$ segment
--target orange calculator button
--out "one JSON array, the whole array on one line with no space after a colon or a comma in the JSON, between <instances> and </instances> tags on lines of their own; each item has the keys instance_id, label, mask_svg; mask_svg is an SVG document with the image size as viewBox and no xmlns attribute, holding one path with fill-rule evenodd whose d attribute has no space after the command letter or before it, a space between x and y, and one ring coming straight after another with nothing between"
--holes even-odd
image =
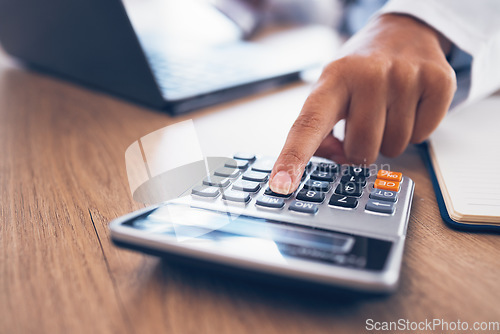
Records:
<instances>
[{"instance_id":1,"label":"orange calculator button","mask_svg":"<svg viewBox=\"0 0 500 334\"><path fill-rule=\"evenodd\" d=\"M399 191L400 183L395 181L381 180L383 179L376 179L374 184L374 188L392 191Z\"/></svg>"},{"instance_id":2,"label":"orange calculator button","mask_svg":"<svg viewBox=\"0 0 500 334\"><path fill-rule=\"evenodd\" d=\"M379 170L377 174L377 178L391 181L401 182L402 178L402 173L390 171L383 170Z\"/></svg>"}]
</instances>

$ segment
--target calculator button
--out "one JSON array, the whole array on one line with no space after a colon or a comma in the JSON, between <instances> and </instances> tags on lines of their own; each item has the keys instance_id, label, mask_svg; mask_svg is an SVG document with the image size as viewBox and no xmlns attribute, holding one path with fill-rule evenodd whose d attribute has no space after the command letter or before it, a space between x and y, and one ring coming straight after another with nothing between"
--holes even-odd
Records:
<instances>
[{"instance_id":1,"label":"calculator button","mask_svg":"<svg viewBox=\"0 0 500 334\"><path fill-rule=\"evenodd\" d=\"M242 160L253 161L257 158L256 157L254 154L243 152L239 152L235 154L234 154L233 158L236 159Z\"/></svg>"},{"instance_id":2,"label":"calculator button","mask_svg":"<svg viewBox=\"0 0 500 334\"><path fill-rule=\"evenodd\" d=\"M294 200L294 201L290 203L289 207L289 211L290 210L303 213L314 214L318 211L318 205L316 204Z\"/></svg>"},{"instance_id":3,"label":"calculator button","mask_svg":"<svg viewBox=\"0 0 500 334\"><path fill-rule=\"evenodd\" d=\"M296 197L298 200L311 202L315 202L319 203L323 201L325 197L325 193L323 192L315 191L313 190L303 189L301 190L300 190Z\"/></svg>"},{"instance_id":4,"label":"calculator button","mask_svg":"<svg viewBox=\"0 0 500 334\"><path fill-rule=\"evenodd\" d=\"M276 161L276 159L272 158L261 158L256 161L252 166L252 170L256 171L269 173L271 172Z\"/></svg>"},{"instance_id":5,"label":"calculator button","mask_svg":"<svg viewBox=\"0 0 500 334\"><path fill-rule=\"evenodd\" d=\"M254 193L252 192L257 192L260 188L260 184L257 182L248 181L244 180L238 180L233 183L233 185L232 189L242 191L249 192Z\"/></svg>"},{"instance_id":6,"label":"calculator button","mask_svg":"<svg viewBox=\"0 0 500 334\"><path fill-rule=\"evenodd\" d=\"M349 166L345 172L346 175L361 176L367 177L370 176L370 172L369 168L357 167L353 166Z\"/></svg>"},{"instance_id":7,"label":"calculator button","mask_svg":"<svg viewBox=\"0 0 500 334\"><path fill-rule=\"evenodd\" d=\"M203 197L211 198L215 198L220 195L220 191L219 189L215 187L203 186L196 186L192 188L192 194L195 195Z\"/></svg>"},{"instance_id":8,"label":"calculator button","mask_svg":"<svg viewBox=\"0 0 500 334\"><path fill-rule=\"evenodd\" d=\"M223 188L227 187L230 183L230 181L226 178L218 176L208 176L203 179L203 184L208 186L223 187Z\"/></svg>"},{"instance_id":9,"label":"calculator button","mask_svg":"<svg viewBox=\"0 0 500 334\"><path fill-rule=\"evenodd\" d=\"M397 192L387 190L377 189L373 189L370 194L369 197L372 199L376 200L380 200L392 202L396 202L397 198Z\"/></svg>"},{"instance_id":10,"label":"calculator button","mask_svg":"<svg viewBox=\"0 0 500 334\"><path fill-rule=\"evenodd\" d=\"M378 179L376 179L374 184L374 188L392 191L399 191L400 185L400 183L395 181L390 181Z\"/></svg>"},{"instance_id":11,"label":"calculator button","mask_svg":"<svg viewBox=\"0 0 500 334\"><path fill-rule=\"evenodd\" d=\"M222 196L223 200L230 201L243 203L247 203L250 199L250 195L248 193L234 190L225 190Z\"/></svg>"},{"instance_id":12,"label":"calculator button","mask_svg":"<svg viewBox=\"0 0 500 334\"><path fill-rule=\"evenodd\" d=\"M282 198L266 196L264 196L266 195L262 196L256 200L256 205L261 206L272 208L282 208L284 205L284 199Z\"/></svg>"},{"instance_id":13,"label":"calculator button","mask_svg":"<svg viewBox=\"0 0 500 334\"><path fill-rule=\"evenodd\" d=\"M402 178L402 173L389 171L383 170L379 170L377 174L377 178L391 181L401 182Z\"/></svg>"},{"instance_id":14,"label":"calculator button","mask_svg":"<svg viewBox=\"0 0 500 334\"><path fill-rule=\"evenodd\" d=\"M323 171L316 169L311 173L310 178L314 180L322 181L333 182L335 178L335 174L330 172Z\"/></svg>"},{"instance_id":15,"label":"calculator button","mask_svg":"<svg viewBox=\"0 0 500 334\"><path fill-rule=\"evenodd\" d=\"M363 187L359 184L351 182L347 182L349 183L340 183L335 190L335 193L339 195L350 196L360 197L362 193L362 189Z\"/></svg>"},{"instance_id":16,"label":"calculator button","mask_svg":"<svg viewBox=\"0 0 500 334\"><path fill-rule=\"evenodd\" d=\"M395 204L390 202L385 201L381 201L370 199L367 203L365 207L366 210L383 213L391 214L394 212L395 208Z\"/></svg>"},{"instance_id":17,"label":"calculator button","mask_svg":"<svg viewBox=\"0 0 500 334\"><path fill-rule=\"evenodd\" d=\"M358 205L358 201L355 197L351 197L342 195L333 194L330 199L329 204L330 205L343 207L348 208L354 208Z\"/></svg>"},{"instance_id":18,"label":"calculator button","mask_svg":"<svg viewBox=\"0 0 500 334\"><path fill-rule=\"evenodd\" d=\"M362 187L366 186L366 178L363 176L347 175L342 176L340 183L346 183L350 182L358 184L362 186Z\"/></svg>"},{"instance_id":19,"label":"calculator button","mask_svg":"<svg viewBox=\"0 0 500 334\"><path fill-rule=\"evenodd\" d=\"M321 181L308 179L304 184L304 189L314 190L324 192L328 192L330 188L330 183L326 181Z\"/></svg>"},{"instance_id":20,"label":"calculator button","mask_svg":"<svg viewBox=\"0 0 500 334\"><path fill-rule=\"evenodd\" d=\"M264 193L265 195L270 196L286 198L288 198L292 195L290 194L281 194L273 192L270 188L267 188Z\"/></svg>"},{"instance_id":21,"label":"calculator button","mask_svg":"<svg viewBox=\"0 0 500 334\"><path fill-rule=\"evenodd\" d=\"M309 161L306 166L305 169L307 171L311 170L311 169L313 165L311 161Z\"/></svg>"},{"instance_id":22,"label":"calculator button","mask_svg":"<svg viewBox=\"0 0 500 334\"><path fill-rule=\"evenodd\" d=\"M241 173L242 172L238 169L230 168L226 167L222 167L216 170L215 170L214 174L217 176L225 177L234 178L238 177Z\"/></svg>"},{"instance_id":23,"label":"calculator button","mask_svg":"<svg viewBox=\"0 0 500 334\"><path fill-rule=\"evenodd\" d=\"M317 164L316 170L326 172L333 173L335 174L339 172L339 168L338 164L332 163L321 163Z\"/></svg>"},{"instance_id":24,"label":"calculator button","mask_svg":"<svg viewBox=\"0 0 500 334\"><path fill-rule=\"evenodd\" d=\"M248 167L249 163L248 161L244 160L233 160L225 163L225 167L242 169L246 169Z\"/></svg>"},{"instance_id":25,"label":"calculator button","mask_svg":"<svg viewBox=\"0 0 500 334\"><path fill-rule=\"evenodd\" d=\"M245 180L257 182L266 182L268 179L268 173L265 173L253 171L248 171L243 174L242 179Z\"/></svg>"}]
</instances>

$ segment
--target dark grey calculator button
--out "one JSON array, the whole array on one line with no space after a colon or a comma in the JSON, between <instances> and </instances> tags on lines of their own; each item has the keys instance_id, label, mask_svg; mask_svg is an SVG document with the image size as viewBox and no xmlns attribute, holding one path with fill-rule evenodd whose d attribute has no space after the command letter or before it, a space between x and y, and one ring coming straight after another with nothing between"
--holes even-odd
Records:
<instances>
[{"instance_id":1,"label":"dark grey calculator button","mask_svg":"<svg viewBox=\"0 0 500 334\"><path fill-rule=\"evenodd\" d=\"M284 199L282 198L266 196L264 196L266 195L262 196L256 200L256 205L261 206L272 208L282 208L284 205Z\"/></svg>"},{"instance_id":2,"label":"dark grey calculator button","mask_svg":"<svg viewBox=\"0 0 500 334\"><path fill-rule=\"evenodd\" d=\"M269 173L271 172L276 161L276 159L272 158L261 158L256 161L252 166L252 170L262 172Z\"/></svg>"},{"instance_id":3,"label":"dark grey calculator button","mask_svg":"<svg viewBox=\"0 0 500 334\"><path fill-rule=\"evenodd\" d=\"M326 172L333 173L335 174L339 172L339 168L338 164L334 163L319 163L316 168L316 170Z\"/></svg>"},{"instance_id":4,"label":"dark grey calculator button","mask_svg":"<svg viewBox=\"0 0 500 334\"><path fill-rule=\"evenodd\" d=\"M215 170L214 174L217 176L225 177L234 178L238 177L241 173L242 172L238 169L226 167L222 167Z\"/></svg>"},{"instance_id":5,"label":"dark grey calculator button","mask_svg":"<svg viewBox=\"0 0 500 334\"><path fill-rule=\"evenodd\" d=\"M192 188L192 194L195 195L203 197L211 198L215 198L220 194L220 190L219 189L215 187L203 186L196 186Z\"/></svg>"},{"instance_id":6,"label":"dark grey calculator button","mask_svg":"<svg viewBox=\"0 0 500 334\"><path fill-rule=\"evenodd\" d=\"M333 182L335 178L335 174L330 172L323 171L316 169L310 174L310 178L314 180L322 181Z\"/></svg>"},{"instance_id":7,"label":"dark grey calculator button","mask_svg":"<svg viewBox=\"0 0 500 334\"><path fill-rule=\"evenodd\" d=\"M226 178L218 176L208 176L203 179L203 184L208 186L223 187L227 187L230 183L230 181Z\"/></svg>"},{"instance_id":8,"label":"dark grey calculator button","mask_svg":"<svg viewBox=\"0 0 500 334\"><path fill-rule=\"evenodd\" d=\"M234 190L227 190L223 193L222 197L224 200L231 201L235 202L246 203L250 200L250 196L248 193Z\"/></svg>"},{"instance_id":9,"label":"dark grey calculator button","mask_svg":"<svg viewBox=\"0 0 500 334\"><path fill-rule=\"evenodd\" d=\"M304 184L304 188L306 189L319 191L323 192L327 192L330 188L330 183L326 181L321 181L309 179Z\"/></svg>"},{"instance_id":10,"label":"dark grey calculator button","mask_svg":"<svg viewBox=\"0 0 500 334\"><path fill-rule=\"evenodd\" d=\"M248 171L243 174L242 179L250 181L259 182L266 182L268 179L268 173L259 172L253 171Z\"/></svg>"},{"instance_id":11,"label":"dark grey calculator button","mask_svg":"<svg viewBox=\"0 0 500 334\"><path fill-rule=\"evenodd\" d=\"M367 203L365 207L366 210L383 213L391 214L394 212L395 208L395 204L390 202L385 201L381 201L370 199Z\"/></svg>"},{"instance_id":12,"label":"dark grey calculator button","mask_svg":"<svg viewBox=\"0 0 500 334\"><path fill-rule=\"evenodd\" d=\"M357 167L353 166L349 166L345 172L346 175L361 176L367 177L370 176L370 172L369 168Z\"/></svg>"},{"instance_id":13,"label":"dark grey calculator button","mask_svg":"<svg viewBox=\"0 0 500 334\"><path fill-rule=\"evenodd\" d=\"M342 176L340 183L346 183L350 182L358 184L362 186L363 188L366 184L366 178L363 176L347 175Z\"/></svg>"},{"instance_id":14,"label":"dark grey calculator button","mask_svg":"<svg viewBox=\"0 0 500 334\"><path fill-rule=\"evenodd\" d=\"M235 159L251 161L254 161L256 158L254 154L243 152L239 152L235 154L234 154L233 158Z\"/></svg>"},{"instance_id":15,"label":"dark grey calculator button","mask_svg":"<svg viewBox=\"0 0 500 334\"><path fill-rule=\"evenodd\" d=\"M225 167L242 169L246 169L248 167L249 163L247 160L233 160L225 163Z\"/></svg>"},{"instance_id":16,"label":"dark grey calculator button","mask_svg":"<svg viewBox=\"0 0 500 334\"><path fill-rule=\"evenodd\" d=\"M290 210L303 213L314 214L318 211L318 205L316 204L305 202L295 200L289 204L289 210Z\"/></svg>"},{"instance_id":17,"label":"dark grey calculator button","mask_svg":"<svg viewBox=\"0 0 500 334\"><path fill-rule=\"evenodd\" d=\"M264 194L268 196L279 197L286 198L288 198L292 195L290 194L281 194L273 192L269 187L265 190Z\"/></svg>"},{"instance_id":18,"label":"dark grey calculator button","mask_svg":"<svg viewBox=\"0 0 500 334\"><path fill-rule=\"evenodd\" d=\"M346 183L340 183L335 190L335 193L339 195L349 196L360 197L362 193L362 186L358 184L350 182Z\"/></svg>"},{"instance_id":19,"label":"dark grey calculator button","mask_svg":"<svg viewBox=\"0 0 500 334\"><path fill-rule=\"evenodd\" d=\"M315 202L319 203L323 201L325 197L325 193L323 192L315 191L313 190L303 189L301 190L300 190L296 197L298 200L310 202Z\"/></svg>"},{"instance_id":20,"label":"dark grey calculator button","mask_svg":"<svg viewBox=\"0 0 500 334\"><path fill-rule=\"evenodd\" d=\"M238 180L233 183L233 185L232 189L241 191L250 192L257 192L260 188L260 184L257 182L248 181L244 180Z\"/></svg>"},{"instance_id":21,"label":"dark grey calculator button","mask_svg":"<svg viewBox=\"0 0 500 334\"><path fill-rule=\"evenodd\" d=\"M374 188L371 192L369 196L372 199L376 200L380 200L392 202L396 202L397 198L397 192L379 189Z\"/></svg>"},{"instance_id":22,"label":"dark grey calculator button","mask_svg":"<svg viewBox=\"0 0 500 334\"><path fill-rule=\"evenodd\" d=\"M330 205L348 208L354 208L358 205L358 201L355 197L351 197L342 195L333 194L330 199L329 204Z\"/></svg>"}]
</instances>

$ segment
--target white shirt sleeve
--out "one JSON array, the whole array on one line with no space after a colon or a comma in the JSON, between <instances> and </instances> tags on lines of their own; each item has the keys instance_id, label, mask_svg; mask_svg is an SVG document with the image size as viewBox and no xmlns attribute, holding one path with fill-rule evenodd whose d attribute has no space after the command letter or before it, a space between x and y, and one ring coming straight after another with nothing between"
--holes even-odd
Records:
<instances>
[{"instance_id":1,"label":"white shirt sleeve","mask_svg":"<svg viewBox=\"0 0 500 334\"><path fill-rule=\"evenodd\" d=\"M454 45L472 56L470 80L470 87L466 102L467 104L491 94L500 88L500 0L480 0L474 1L466 0L391 0L376 14L393 13L398 13L410 15L424 21L449 39Z\"/></svg>"}]
</instances>

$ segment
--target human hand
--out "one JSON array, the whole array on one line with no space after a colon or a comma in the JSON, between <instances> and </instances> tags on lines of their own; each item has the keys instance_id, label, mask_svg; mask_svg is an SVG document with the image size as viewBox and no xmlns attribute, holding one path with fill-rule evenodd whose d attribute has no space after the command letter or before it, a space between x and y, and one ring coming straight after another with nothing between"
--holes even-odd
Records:
<instances>
[{"instance_id":1,"label":"human hand","mask_svg":"<svg viewBox=\"0 0 500 334\"><path fill-rule=\"evenodd\" d=\"M455 74L445 57L452 45L442 35L421 21L406 15L384 14L372 21L344 45L338 58L325 67L322 74L305 103L298 117L290 130L285 144L271 174L270 187L274 192L286 194L293 192L298 186L305 166L314 153L341 163L368 164L375 160L379 152L390 157L400 155L410 143L421 143L433 132L447 112L456 88ZM331 135L333 126L341 119L346 119L345 139L343 143Z\"/></svg>"}]
</instances>

